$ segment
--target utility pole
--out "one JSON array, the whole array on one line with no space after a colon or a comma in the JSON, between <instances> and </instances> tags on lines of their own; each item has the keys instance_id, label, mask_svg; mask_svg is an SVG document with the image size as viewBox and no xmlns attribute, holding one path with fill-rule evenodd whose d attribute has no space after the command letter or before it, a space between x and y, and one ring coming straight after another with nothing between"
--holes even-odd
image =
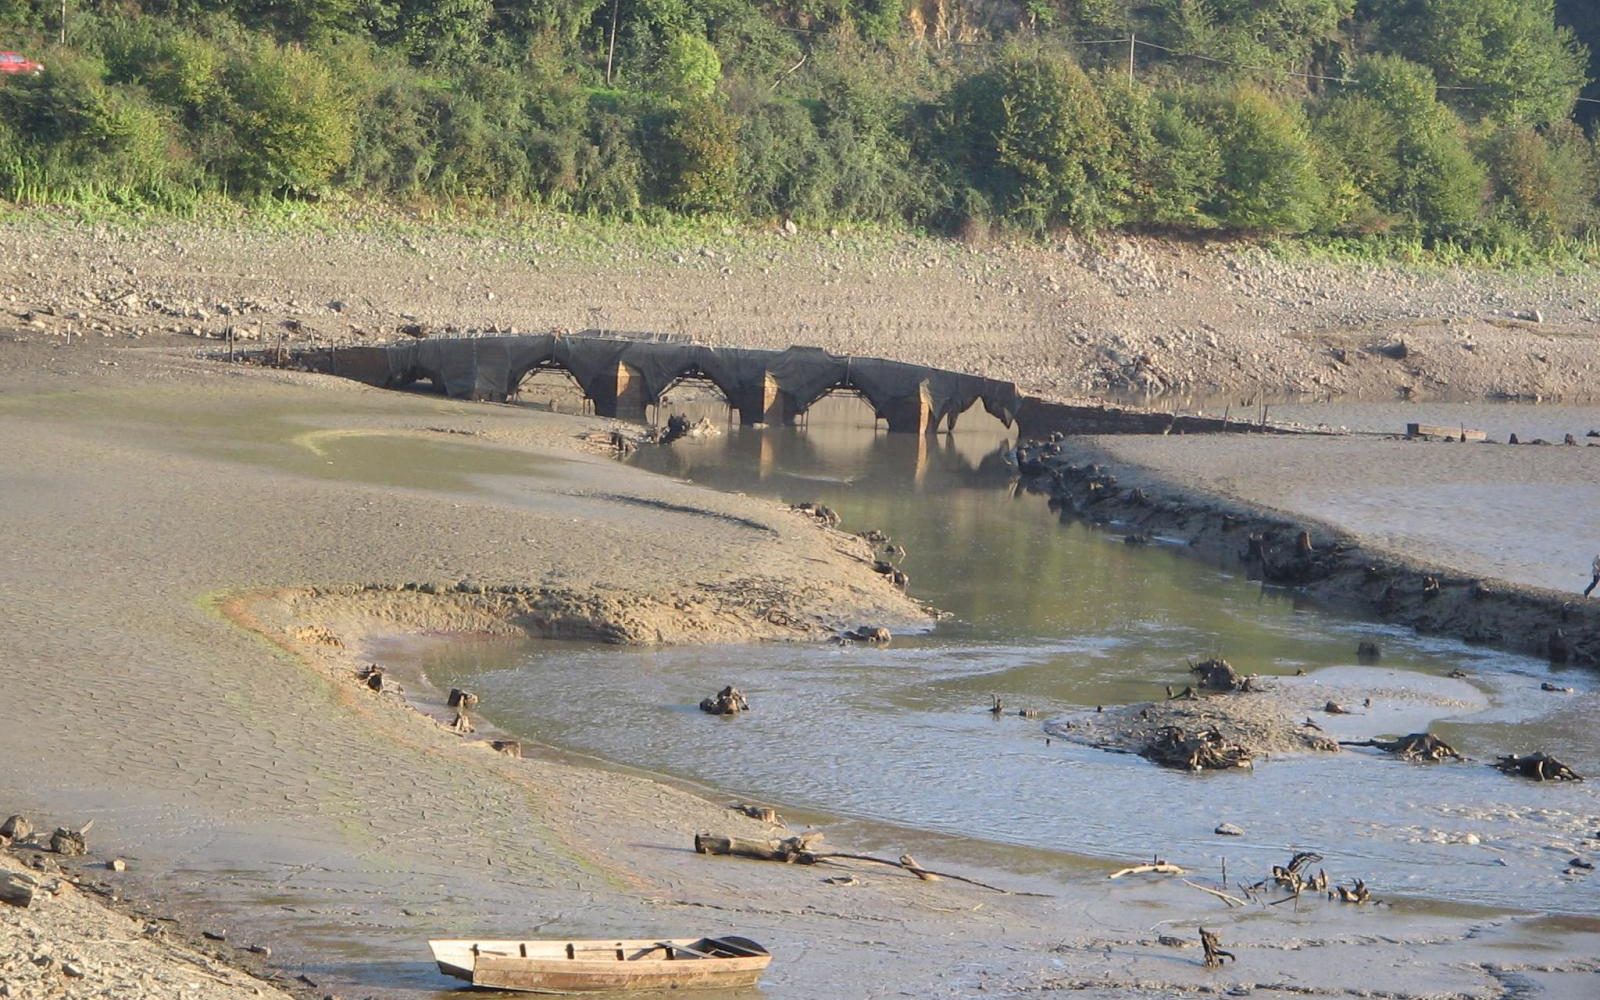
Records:
<instances>
[{"instance_id":1,"label":"utility pole","mask_svg":"<svg viewBox=\"0 0 1600 1000\"><path fill-rule=\"evenodd\" d=\"M1136 34L1130 30L1130 34L1128 50L1128 80L1131 87L1135 82L1135 56Z\"/></svg>"},{"instance_id":2,"label":"utility pole","mask_svg":"<svg viewBox=\"0 0 1600 1000\"><path fill-rule=\"evenodd\" d=\"M612 85L613 65L618 18L618 8L620 0L613 0L606 68L606 83L608 87Z\"/></svg>"},{"instance_id":3,"label":"utility pole","mask_svg":"<svg viewBox=\"0 0 1600 1000\"><path fill-rule=\"evenodd\" d=\"M60 44L65 45L67 32L67 0L61 0L60 8L59 29L59 40Z\"/></svg>"}]
</instances>

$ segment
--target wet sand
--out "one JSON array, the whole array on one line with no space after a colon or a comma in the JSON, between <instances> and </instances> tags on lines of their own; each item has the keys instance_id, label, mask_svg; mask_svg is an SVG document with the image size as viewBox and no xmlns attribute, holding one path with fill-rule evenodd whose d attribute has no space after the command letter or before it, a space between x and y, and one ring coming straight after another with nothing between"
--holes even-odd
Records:
<instances>
[{"instance_id":1,"label":"wet sand","mask_svg":"<svg viewBox=\"0 0 1600 1000\"><path fill-rule=\"evenodd\" d=\"M768 997L1017 994L1066 987L1111 997L1252 986L1334 997L1358 988L1402 995L1498 996L1520 975L1576 996L1600 971L1600 922L1542 920L1403 900L1380 909L1321 905L1235 910L1174 880L1105 882L1106 864L1062 855L1057 870L1021 875L955 842L947 850L980 879L1047 890L1049 897L1006 896L864 868L855 887L826 884L816 869L698 857L688 848L696 830L760 836L765 830L713 798L635 775L539 756L517 761L447 732L396 697L370 693L352 680L373 638L396 634L510 630L498 586L534 604L539 629L629 621L628 638L748 640L812 637L829 624L916 625L923 613L864 565L860 546L766 502L713 493L622 467L585 449L595 421L374 391L313 377L232 369L161 351L0 345L3 370L0 513L11 532L0 562L7 669L0 673L0 803L49 823L96 821L96 848L130 858L129 884L200 927L228 927L230 940L270 943L276 965L345 995L424 996L447 986L423 958L426 936L498 932L562 935L737 930L764 942L779 956L762 990ZM1162 932L1192 938L1197 922L1216 929L1244 961L1218 973L1201 968L1197 951L1160 944ZM397 435L438 457L437 476L379 451L375 463L337 442ZM1211 858L1170 858L1204 872Z\"/></svg>"}]
</instances>

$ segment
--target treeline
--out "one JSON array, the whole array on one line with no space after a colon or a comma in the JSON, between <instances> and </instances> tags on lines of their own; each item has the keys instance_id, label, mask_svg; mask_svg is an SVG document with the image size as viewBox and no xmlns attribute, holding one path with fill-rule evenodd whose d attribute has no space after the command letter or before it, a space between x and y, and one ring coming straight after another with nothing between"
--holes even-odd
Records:
<instances>
[{"instance_id":1,"label":"treeline","mask_svg":"<svg viewBox=\"0 0 1600 1000\"><path fill-rule=\"evenodd\" d=\"M718 211L758 219L901 221L961 232L1120 228L1172 232L1376 234L1483 247L1541 246L1594 235L1600 222L1600 149L1589 132L1590 42L1600 42L1600 7L1587 0L996 0L958 6L950 0L528 0L119 0L62 6L55 0L0 0L0 48L20 48L49 66L40 76L0 78L0 197L14 201L105 200L180 206L208 196L532 203L568 211L631 218Z\"/></svg>"}]
</instances>

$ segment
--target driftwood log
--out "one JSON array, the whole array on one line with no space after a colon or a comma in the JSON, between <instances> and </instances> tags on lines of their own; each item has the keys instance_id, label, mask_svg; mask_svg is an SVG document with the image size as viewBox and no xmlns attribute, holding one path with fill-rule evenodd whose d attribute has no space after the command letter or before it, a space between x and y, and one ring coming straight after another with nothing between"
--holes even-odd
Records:
<instances>
[{"instance_id":1,"label":"driftwood log","mask_svg":"<svg viewBox=\"0 0 1600 1000\"><path fill-rule=\"evenodd\" d=\"M712 697L705 698L699 704L700 710L712 715L734 715L750 709L750 705L744 695L736 688L729 685Z\"/></svg>"},{"instance_id":2,"label":"driftwood log","mask_svg":"<svg viewBox=\"0 0 1600 1000\"><path fill-rule=\"evenodd\" d=\"M1515 754L1502 756L1494 766L1504 773L1519 775L1540 781L1568 780L1579 781L1585 780L1565 764L1557 759L1542 752L1520 756Z\"/></svg>"},{"instance_id":3,"label":"driftwood log","mask_svg":"<svg viewBox=\"0 0 1600 1000\"><path fill-rule=\"evenodd\" d=\"M695 853L715 855L734 856L787 863L814 864L820 859L813 849L823 838L821 831L808 831L800 835L782 839L768 839L762 840L698 833L694 837Z\"/></svg>"},{"instance_id":4,"label":"driftwood log","mask_svg":"<svg viewBox=\"0 0 1600 1000\"><path fill-rule=\"evenodd\" d=\"M1188 873L1185 869L1157 858L1153 862L1126 867L1109 874L1108 879L1114 880L1128 875L1149 873L1182 875Z\"/></svg>"},{"instance_id":5,"label":"driftwood log","mask_svg":"<svg viewBox=\"0 0 1600 1000\"><path fill-rule=\"evenodd\" d=\"M1443 740L1429 733L1415 733L1392 740L1373 739L1357 741L1340 741L1340 746L1363 747L1373 747L1400 757L1405 760L1436 763L1447 759L1466 760L1464 756Z\"/></svg>"},{"instance_id":6,"label":"driftwood log","mask_svg":"<svg viewBox=\"0 0 1600 1000\"><path fill-rule=\"evenodd\" d=\"M1222 769L1251 766L1252 752L1242 745L1228 742L1215 727L1192 735L1178 726L1167 726L1162 729L1140 753L1143 757L1163 766L1193 770Z\"/></svg>"}]
</instances>

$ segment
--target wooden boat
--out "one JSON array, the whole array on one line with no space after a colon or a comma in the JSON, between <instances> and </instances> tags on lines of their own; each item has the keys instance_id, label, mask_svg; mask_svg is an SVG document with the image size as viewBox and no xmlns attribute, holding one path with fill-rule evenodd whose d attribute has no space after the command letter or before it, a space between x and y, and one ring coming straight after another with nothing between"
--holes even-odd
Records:
<instances>
[{"instance_id":1,"label":"wooden boat","mask_svg":"<svg viewBox=\"0 0 1600 1000\"><path fill-rule=\"evenodd\" d=\"M755 942L740 936L651 940L429 940L429 945L441 973L469 981L476 987L553 994L613 990L639 990L695 987L721 989L754 985L771 961L771 953Z\"/></svg>"}]
</instances>

